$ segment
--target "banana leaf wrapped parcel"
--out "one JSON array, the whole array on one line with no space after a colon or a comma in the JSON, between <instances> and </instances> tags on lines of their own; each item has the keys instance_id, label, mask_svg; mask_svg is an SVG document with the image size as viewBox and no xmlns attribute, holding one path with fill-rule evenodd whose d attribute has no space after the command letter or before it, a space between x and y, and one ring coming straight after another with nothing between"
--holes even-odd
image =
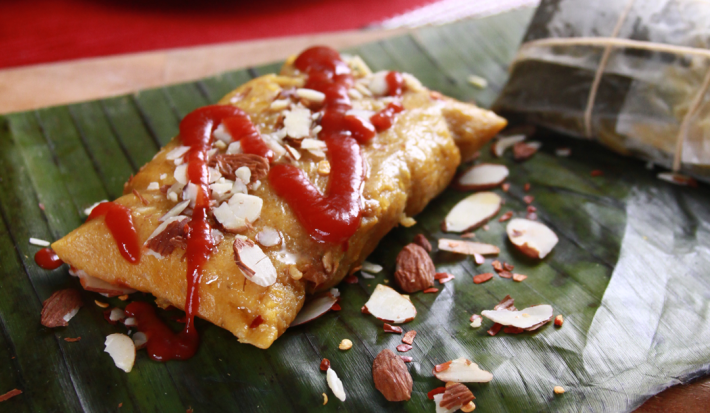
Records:
<instances>
[{"instance_id":1,"label":"banana leaf wrapped parcel","mask_svg":"<svg viewBox=\"0 0 710 413\"><path fill-rule=\"evenodd\" d=\"M710 77L710 2L697 0L542 0L529 27L511 69L510 79L494 106L495 110L519 120L534 123L577 136L594 139L622 154L638 157L710 182L710 98L707 93Z\"/></svg>"}]
</instances>

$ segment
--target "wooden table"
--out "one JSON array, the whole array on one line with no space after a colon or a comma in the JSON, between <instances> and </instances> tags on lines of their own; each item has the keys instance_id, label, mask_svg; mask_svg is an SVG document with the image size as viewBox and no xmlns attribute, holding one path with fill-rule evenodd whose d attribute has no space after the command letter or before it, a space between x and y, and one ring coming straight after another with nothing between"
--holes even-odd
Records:
<instances>
[{"instance_id":1,"label":"wooden table","mask_svg":"<svg viewBox=\"0 0 710 413\"><path fill-rule=\"evenodd\" d=\"M0 114L14 112L126 94L148 88L194 80L231 70L267 63L284 59L294 52L315 44L322 44L341 49L403 33L407 30L389 30L385 31L356 31L320 34L215 45L90 59L0 70ZM674 386L648 400L635 413L705 413L710 411L710 376L689 384Z\"/></svg>"}]
</instances>

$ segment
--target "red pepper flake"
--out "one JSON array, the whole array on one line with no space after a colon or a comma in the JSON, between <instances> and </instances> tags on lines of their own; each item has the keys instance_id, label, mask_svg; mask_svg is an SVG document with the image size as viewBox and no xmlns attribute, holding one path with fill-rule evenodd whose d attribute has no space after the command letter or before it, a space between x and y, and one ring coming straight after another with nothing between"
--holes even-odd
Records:
<instances>
[{"instance_id":1,"label":"red pepper flake","mask_svg":"<svg viewBox=\"0 0 710 413\"><path fill-rule=\"evenodd\" d=\"M510 187L510 184L508 183L503 183L501 187L501 188L504 192L508 192Z\"/></svg>"},{"instance_id":2,"label":"red pepper flake","mask_svg":"<svg viewBox=\"0 0 710 413\"><path fill-rule=\"evenodd\" d=\"M513 265L506 262L506 263L503 264L504 269L507 271L511 271L515 268L514 267Z\"/></svg>"},{"instance_id":3,"label":"red pepper flake","mask_svg":"<svg viewBox=\"0 0 710 413\"><path fill-rule=\"evenodd\" d=\"M531 204L534 200L534 196L530 195L527 195L523 197L523 201L527 204Z\"/></svg>"},{"instance_id":4,"label":"red pepper flake","mask_svg":"<svg viewBox=\"0 0 710 413\"><path fill-rule=\"evenodd\" d=\"M340 303L335 303L331 308L331 310L336 311L340 311L342 309L340 305L338 304Z\"/></svg>"},{"instance_id":5,"label":"red pepper flake","mask_svg":"<svg viewBox=\"0 0 710 413\"><path fill-rule=\"evenodd\" d=\"M440 282L442 284L443 284L456 278L453 274L442 272L440 273L435 273L434 278Z\"/></svg>"},{"instance_id":6,"label":"red pepper flake","mask_svg":"<svg viewBox=\"0 0 710 413\"><path fill-rule=\"evenodd\" d=\"M504 270L502 265L500 261L498 260L494 260L491 264L496 272L500 272Z\"/></svg>"},{"instance_id":7,"label":"red pepper flake","mask_svg":"<svg viewBox=\"0 0 710 413\"><path fill-rule=\"evenodd\" d=\"M508 279L513 277L511 276L513 276L511 272L503 270L504 271L500 271L498 274L500 277Z\"/></svg>"},{"instance_id":8,"label":"red pepper flake","mask_svg":"<svg viewBox=\"0 0 710 413\"><path fill-rule=\"evenodd\" d=\"M557 327L561 327L564 321L564 320L562 315L557 315L554 320L554 325Z\"/></svg>"},{"instance_id":9,"label":"red pepper flake","mask_svg":"<svg viewBox=\"0 0 710 413\"><path fill-rule=\"evenodd\" d=\"M403 333L403 329L401 327L397 326L393 326L385 322L383 328L385 333L392 333L401 334Z\"/></svg>"},{"instance_id":10,"label":"red pepper flake","mask_svg":"<svg viewBox=\"0 0 710 413\"><path fill-rule=\"evenodd\" d=\"M264 322L264 321L261 315L257 315L257 316L252 322L250 325L251 330L252 329L256 328Z\"/></svg>"},{"instance_id":11,"label":"red pepper flake","mask_svg":"<svg viewBox=\"0 0 710 413\"><path fill-rule=\"evenodd\" d=\"M602 170L592 170L590 174L593 177L603 176L604 174Z\"/></svg>"},{"instance_id":12,"label":"red pepper flake","mask_svg":"<svg viewBox=\"0 0 710 413\"><path fill-rule=\"evenodd\" d=\"M423 293L436 293L440 290L437 288L431 287L424 290L423 289Z\"/></svg>"},{"instance_id":13,"label":"red pepper flake","mask_svg":"<svg viewBox=\"0 0 710 413\"><path fill-rule=\"evenodd\" d=\"M45 209L45 205L44 207L43 203L39 203L38 205L41 210L44 211Z\"/></svg>"},{"instance_id":14,"label":"red pepper flake","mask_svg":"<svg viewBox=\"0 0 710 413\"><path fill-rule=\"evenodd\" d=\"M528 205L527 208L527 212L530 213L535 212L537 211L536 207L532 205Z\"/></svg>"},{"instance_id":15,"label":"red pepper flake","mask_svg":"<svg viewBox=\"0 0 710 413\"><path fill-rule=\"evenodd\" d=\"M441 394L445 392L447 388L443 387L438 387L428 392L427 395L428 399L433 400L435 395Z\"/></svg>"},{"instance_id":16,"label":"red pepper flake","mask_svg":"<svg viewBox=\"0 0 710 413\"><path fill-rule=\"evenodd\" d=\"M2 395L0 395L0 402L3 402L11 398L21 394L24 393L20 390L18 389L14 389Z\"/></svg>"},{"instance_id":17,"label":"red pepper flake","mask_svg":"<svg viewBox=\"0 0 710 413\"><path fill-rule=\"evenodd\" d=\"M434 370L434 372L439 372L446 371L450 366L452 362L453 361L448 361L446 362L441 364L435 365Z\"/></svg>"},{"instance_id":18,"label":"red pepper flake","mask_svg":"<svg viewBox=\"0 0 710 413\"><path fill-rule=\"evenodd\" d=\"M520 274L514 273L512 279L517 282L521 282L525 280L527 277L527 275Z\"/></svg>"},{"instance_id":19,"label":"red pepper flake","mask_svg":"<svg viewBox=\"0 0 710 413\"><path fill-rule=\"evenodd\" d=\"M75 338L66 337L65 336L64 341L69 342L76 342L81 340L81 338L80 336Z\"/></svg>"},{"instance_id":20,"label":"red pepper flake","mask_svg":"<svg viewBox=\"0 0 710 413\"><path fill-rule=\"evenodd\" d=\"M508 326L503 329L504 333L509 334L519 334L525 331L521 328L510 326Z\"/></svg>"},{"instance_id":21,"label":"red pepper flake","mask_svg":"<svg viewBox=\"0 0 710 413\"><path fill-rule=\"evenodd\" d=\"M473 277L473 282L476 284L480 284L485 282L488 281L493 278L493 273L482 273L484 274L479 274Z\"/></svg>"},{"instance_id":22,"label":"red pepper flake","mask_svg":"<svg viewBox=\"0 0 710 413\"><path fill-rule=\"evenodd\" d=\"M370 314L366 306L362 306L364 307L361 307L361 313L364 314Z\"/></svg>"},{"instance_id":23,"label":"red pepper flake","mask_svg":"<svg viewBox=\"0 0 710 413\"><path fill-rule=\"evenodd\" d=\"M511 219L513 217L513 213L512 211L508 211L499 217L498 221L500 222L504 222Z\"/></svg>"},{"instance_id":24,"label":"red pepper flake","mask_svg":"<svg viewBox=\"0 0 710 413\"><path fill-rule=\"evenodd\" d=\"M473 314L470 318L469 322L474 322L475 320L479 319L483 320L482 319L481 315L477 314Z\"/></svg>"},{"instance_id":25,"label":"red pepper flake","mask_svg":"<svg viewBox=\"0 0 710 413\"><path fill-rule=\"evenodd\" d=\"M524 186L524 191L527 192L529 191L531 187L530 183L525 183Z\"/></svg>"},{"instance_id":26,"label":"red pepper flake","mask_svg":"<svg viewBox=\"0 0 710 413\"><path fill-rule=\"evenodd\" d=\"M485 264L485 258L483 255L476 253L472 256L474 256L474 260L477 265L482 265L484 262Z\"/></svg>"},{"instance_id":27,"label":"red pepper flake","mask_svg":"<svg viewBox=\"0 0 710 413\"><path fill-rule=\"evenodd\" d=\"M122 402L118 404L118 408L120 408L124 405L123 404Z\"/></svg>"},{"instance_id":28,"label":"red pepper flake","mask_svg":"<svg viewBox=\"0 0 710 413\"><path fill-rule=\"evenodd\" d=\"M323 358L320 364L320 370L323 371L327 371L330 366L331 363L330 363L329 359L325 358Z\"/></svg>"},{"instance_id":29,"label":"red pepper flake","mask_svg":"<svg viewBox=\"0 0 710 413\"><path fill-rule=\"evenodd\" d=\"M409 356L398 356L406 363L408 363L413 361L413 358Z\"/></svg>"},{"instance_id":30,"label":"red pepper flake","mask_svg":"<svg viewBox=\"0 0 710 413\"><path fill-rule=\"evenodd\" d=\"M415 330L410 330L403 336L402 341L404 343L409 345L413 344L414 338L416 337L417 333Z\"/></svg>"},{"instance_id":31,"label":"red pepper flake","mask_svg":"<svg viewBox=\"0 0 710 413\"><path fill-rule=\"evenodd\" d=\"M344 281L349 284L354 284L358 283L358 279L357 276L353 275L352 275L345 277Z\"/></svg>"},{"instance_id":32,"label":"red pepper flake","mask_svg":"<svg viewBox=\"0 0 710 413\"><path fill-rule=\"evenodd\" d=\"M501 324L497 323L496 323L486 332L491 336L495 336L500 331L503 326Z\"/></svg>"},{"instance_id":33,"label":"red pepper flake","mask_svg":"<svg viewBox=\"0 0 710 413\"><path fill-rule=\"evenodd\" d=\"M411 345L407 344L401 344L396 347L396 348L398 352L407 352L413 348Z\"/></svg>"}]
</instances>

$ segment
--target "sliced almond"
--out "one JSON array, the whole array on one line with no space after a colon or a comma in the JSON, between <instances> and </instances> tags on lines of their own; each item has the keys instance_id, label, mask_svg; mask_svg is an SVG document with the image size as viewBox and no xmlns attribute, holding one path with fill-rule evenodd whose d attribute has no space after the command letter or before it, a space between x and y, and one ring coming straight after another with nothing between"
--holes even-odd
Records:
<instances>
[{"instance_id":1,"label":"sliced almond","mask_svg":"<svg viewBox=\"0 0 710 413\"><path fill-rule=\"evenodd\" d=\"M477 228L485 223L498 213L500 209L502 201L501 197L492 192L480 192L471 195L458 202L447 215L442 225L443 232L465 232Z\"/></svg>"},{"instance_id":2,"label":"sliced almond","mask_svg":"<svg viewBox=\"0 0 710 413\"><path fill-rule=\"evenodd\" d=\"M268 256L266 256L259 246L252 241L248 239L235 238L233 247L235 255L235 260L237 265L247 279L263 287L267 287L275 283L277 278L276 270Z\"/></svg>"},{"instance_id":3,"label":"sliced almond","mask_svg":"<svg viewBox=\"0 0 710 413\"><path fill-rule=\"evenodd\" d=\"M136 348L134 342L130 337L124 334L117 333L106 336L105 347L104 351L108 353L112 358L116 366L127 373L131 371L135 362Z\"/></svg>"},{"instance_id":4,"label":"sliced almond","mask_svg":"<svg viewBox=\"0 0 710 413\"><path fill-rule=\"evenodd\" d=\"M540 222L519 218L514 218L508 224L506 230L508 237L512 244L524 254L532 258L537 258L541 259L548 255L558 242L558 238L552 230Z\"/></svg>"},{"instance_id":5,"label":"sliced almond","mask_svg":"<svg viewBox=\"0 0 710 413\"><path fill-rule=\"evenodd\" d=\"M542 143L533 141L534 142L520 142L516 143L513 147L514 159L520 162L528 159L534 155L538 151Z\"/></svg>"},{"instance_id":6,"label":"sliced almond","mask_svg":"<svg viewBox=\"0 0 710 413\"><path fill-rule=\"evenodd\" d=\"M465 358L459 358L449 362L448 368L439 371L435 368L432 373L440 380L445 382L468 383L482 383L491 381L493 376L490 372L480 369L478 365Z\"/></svg>"},{"instance_id":7,"label":"sliced almond","mask_svg":"<svg viewBox=\"0 0 710 413\"><path fill-rule=\"evenodd\" d=\"M502 137L492 143L491 149L492 153L497 157L502 157L507 149L513 146L517 143L522 142L526 139L526 135L511 135L513 136Z\"/></svg>"},{"instance_id":8,"label":"sliced almond","mask_svg":"<svg viewBox=\"0 0 710 413\"><path fill-rule=\"evenodd\" d=\"M407 299L392 288L378 284L368 301L364 305L363 309L377 318L391 324L397 324L409 322L414 319L417 313L416 309L410 300Z\"/></svg>"},{"instance_id":9,"label":"sliced almond","mask_svg":"<svg viewBox=\"0 0 710 413\"><path fill-rule=\"evenodd\" d=\"M548 322L552 319L553 309L550 305L538 305L521 310L513 311L505 309L495 310L485 310L480 314L498 324L505 326L517 327L523 329L530 329Z\"/></svg>"},{"instance_id":10,"label":"sliced almond","mask_svg":"<svg viewBox=\"0 0 710 413\"><path fill-rule=\"evenodd\" d=\"M460 190L482 190L494 188L503 183L509 174L508 168L504 165L485 163L472 166L460 175L456 181L455 187Z\"/></svg>"},{"instance_id":11,"label":"sliced almond","mask_svg":"<svg viewBox=\"0 0 710 413\"><path fill-rule=\"evenodd\" d=\"M133 334L132 339L137 350L144 348L147 344L148 339L146 334L142 332L135 332L137 333Z\"/></svg>"},{"instance_id":12,"label":"sliced almond","mask_svg":"<svg viewBox=\"0 0 710 413\"><path fill-rule=\"evenodd\" d=\"M48 299L43 302L43 306L41 314L41 325L51 328L63 326L67 326L70 321L83 305L80 293L77 289L70 289L59 290L52 294Z\"/></svg>"},{"instance_id":13,"label":"sliced almond","mask_svg":"<svg viewBox=\"0 0 710 413\"><path fill-rule=\"evenodd\" d=\"M300 325L313 320L328 312L338 300L336 296L330 292L326 292L317 295L310 299L304 305L291 324L290 327Z\"/></svg>"},{"instance_id":14,"label":"sliced almond","mask_svg":"<svg viewBox=\"0 0 710 413\"><path fill-rule=\"evenodd\" d=\"M285 111L284 126L288 135L292 138L298 139L306 137L310 135L310 129L312 121L311 115L311 111L305 108L299 107L294 107L289 111Z\"/></svg>"},{"instance_id":15,"label":"sliced almond","mask_svg":"<svg viewBox=\"0 0 710 413\"><path fill-rule=\"evenodd\" d=\"M499 248L493 245L463 240L458 240L441 238L438 242L438 249L456 253L470 255L475 255L477 254L482 256L487 255L496 255L500 252Z\"/></svg>"},{"instance_id":16,"label":"sliced almond","mask_svg":"<svg viewBox=\"0 0 710 413\"><path fill-rule=\"evenodd\" d=\"M339 378L336 373L333 369L329 367L326 373L327 383L329 387L333 393L339 400L344 401L346 400L346 396L342 382Z\"/></svg>"},{"instance_id":17,"label":"sliced almond","mask_svg":"<svg viewBox=\"0 0 710 413\"><path fill-rule=\"evenodd\" d=\"M269 247L275 246L281 244L281 235L279 231L275 229L269 227L265 227L256 235L256 239L262 246Z\"/></svg>"}]
</instances>

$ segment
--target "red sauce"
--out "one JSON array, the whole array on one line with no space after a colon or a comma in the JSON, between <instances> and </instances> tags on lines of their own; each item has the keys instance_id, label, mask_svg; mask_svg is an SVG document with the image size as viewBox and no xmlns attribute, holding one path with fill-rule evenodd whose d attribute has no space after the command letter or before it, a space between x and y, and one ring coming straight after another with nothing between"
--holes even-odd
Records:
<instances>
[{"instance_id":1,"label":"red sauce","mask_svg":"<svg viewBox=\"0 0 710 413\"><path fill-rule=\"evenodd\" d=\"M403 91L404 83L403 76L398 72L394 71L390 71L387 75L385 79L388 85L388 96L400 96Z\"/></svg>"},{"instance_id":2,"label":"red sauce","mask_svg":"<svg viewBox=\"0 0 710 413\"><path fill-rule=\"evenodd\" d=\"M53 270L58 268L64 263L51 248L42 248L35 254L34 259L37 265L42 268L48 270Z\"/></svg>"},{"instance_id":3,"label":"red sauce","mask_svg":"<svg viewBox=\"0 0 710 413\"><path fill-rule=\"evenodd\" d=\"M132 302L126 306L125 311L128 316L136 318L137 328L145 333L148 341L146 349L149 355L155 361L182 360L188 359L194 355L199 345L199 336L194 332L194 328L191 330L184 329L180 332L176 334L157 316L155 310L151 304L144 302Z\"/></svg>"},{"instance_id":4,"label":"red sauce","mask_svg":"<svg viewBox=\"0 0 710 413\"><path fill-rule=\"evenodd\" d=\"M348 92L354 83L354 79L348 66L336 51L327 47L318 46L307 49L293 63L297 69L307 74L306 88L317 90L325 94L319 138L326 142L331 170L325 196L311 183L303 171L292 165L275 165L269 171L269 181L276 194L285 199L309 234L315 241L346 244L359 226L362 213L361 193L364 181L364 165L358 143L365 143L376 135L375 126L345 112L352 108ZM402 81L400 73L392 72L386 77L393 95L402 94ZM390 119L394 114L389 113L379 117Z\"/></svg>"},{"instance_id":5,"label":"red sauce","mask_svg":"<svg viewBox=\"0 0 710 413\"><path fill-rule=\"evenodd\" d=\"M395 119L395 114L402 112L404 108L400 103L396 102L391 102L383 109L374 115L371 116L370 120L378 132L380 132L389 129L393 124Z\"/></svg>"},{"instance_id":6,"label":"red sauce","mask_svg":"<svg viewBox=\"0 0 710 413\"><path fill-rule=\"evenodd\" d=\"M140 248L138 236L134 225L130 211L126 206L112 202L102 202L93 209L87 220L91 220L101 216L105 216L105 222L116 243L123 258L133 264L137 264L140 260Z\"/></svg>"},{"instance_id":7,"label":"red sauce","mask_svg":"<svg viewBox=\"0 0 710 413\"><path fill-rule=\"evenodd\" d=\"M240 108L224 105L212 105L195 110L186 116L180 123L180 136L183 144L191 148L186 155L188 180L198 188L195 204L190 222L185 255L187 262L187 284L186 299L184 308L186 313L184 330L176 334L157 317L152 306L144 303L133 303L126 307L127 314L136 318L138 330L144 332L148 338L148 353L151 358L158 361L165 361L173 359L187 359L194 355L199 344L199 336L194 324L194 318L198 312L200 300L199 286L202 275L202 268L212 252L213 242L208 218L210 199L208 160L207 152L211 149L212 132L223 122L235 141L241 141L244 152L257 154L269 158L273 157L273 153L265 144L247 115Z\"/></svg>"}]
</instances>

